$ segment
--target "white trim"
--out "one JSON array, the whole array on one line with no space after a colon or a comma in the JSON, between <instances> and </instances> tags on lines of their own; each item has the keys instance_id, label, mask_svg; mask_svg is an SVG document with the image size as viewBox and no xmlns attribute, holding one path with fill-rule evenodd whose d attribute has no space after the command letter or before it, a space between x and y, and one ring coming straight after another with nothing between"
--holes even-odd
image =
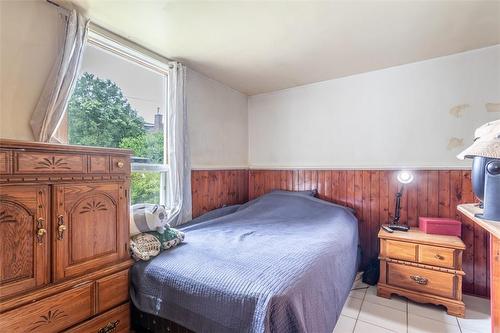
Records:
<instances>
[{"instance_id":1,"label":"white trim","mask_svg":"<svg viewBox=\"0 0 500 333\"><path fill-rule=\"evenodd\" d=\"M88 44L98 47L133 62L161 74L168 75L169 65L146 54L125 45L111 38L110 37L90 28L88 34Z\"/></svg>"},{"instance_id":2,"label":"white trim","mask_svg":"<svg viewBox=\"0 0 500 333\"><path fill-rule=\"evenodd\" d=\"M192 171L200 171L219 170L247 170L250 168L247 166L215 166L209 165L211 166L205 166L201 165L201 166L192 167Z\"/></svg>"},{"instance_id":3,"label":"white trim","mask_svg":"<svg viewBox=\"0 0 500 333\"><path fill-rule=\"evenodd\" d=\"M131 163L131 171L134 172L168 172L169 168L167 164L159 164L139 163Z\"/></svg>"},{"instance_id":4,"label":"white trim","mask_svg":"<svg viewBox=\"0 0 500 333\"><path fill-rule=\"evenodd\" d=\"M472 166L393 166L389 167L371 166L354 166L356 167L348 166L320 166L316 167L304 166L264 166L266 165L260 166L253 165L248 167L249 170L387 170L391 171L400 170L470 170Z\"/></svg>"},{"instance_id":5,"label":"white trim","mask_svg":"<svg viewBox=\"0 0 500 333\"><path fill-rule=\"evenodd\" d=\"M99 48L99 49L119 57L139 66L163 76L163 88L165 92L167 91L167 77L169 73L169 66L168 62L164 62L154 58L142 51L135 49L104 33L90 27L87 41L89 45ZM170 169L167 163L166 144L168 139L166 129L166 120L164 123L164 158L166 162L162 164L132 163L131 168L131 172L146 173L157 173L161 175L160 190L160 203L164 204L168 201L166 199L167 193L165 184ZM163 107L163 116L168 120L168 101L165 99ZM169 95L166 93L165 98Z\"/></svg>"},{"instance_id":6,"label":"white trim","mask_svg":"<svg viewBox=\"0 0 500 333\"><path fill-rule=\"evenodd\" d=\"M346 166L342 167L336 166L307 167L293 166L280 167L274 166L202 166L192 167L192 171L200 171L223 170L275 170L277 171L282 170L374 170L387 171L410 170L431 170L429 171L437 170L435 171L444 170L471 170L471 167L465 166L429 166L407 167L381 167L361 166L352 167Z\"/></svg>"},{"instance_id":7,"label":"white trim","mask_svg":"<svg viewBox=\"0 0 500 333\"><path fill-rule=\"evenodd\" d=\"M121 42L114 39L108 35L91 28L90 26L87 40L88 44L96 47L105 52L108 52L116 56L124 59L136 65L143 67L148 70L154 71L158 74L163 76L163 90L167 91L167 79L169 68L168 63L160 61L140 51L128 46ZM163 164L150 164L132 163L132 171L163 172L168 171L168 161ZM163 106L163 116L168 120L168 101L166 99ZM164 122L164 143L168 140L166 129L166 122ZM166 144L164 144L164 158L167 159L166 148ZM164 98L167 98L167 92Z\"/></svg>"}]
</instances>

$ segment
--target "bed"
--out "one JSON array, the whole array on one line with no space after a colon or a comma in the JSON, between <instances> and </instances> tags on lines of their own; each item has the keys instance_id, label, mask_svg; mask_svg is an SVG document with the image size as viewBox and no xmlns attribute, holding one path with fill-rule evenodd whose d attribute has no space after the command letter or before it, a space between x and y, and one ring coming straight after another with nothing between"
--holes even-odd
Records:
<instances>
[{"instance_id":1,"label":"bed","mask_svg":"<svg viewBox=\"0 0 500 333\"><path fill-rule=\"evenodd\" d=\"M186 234L186 242L173 249L164 252L148 262L137 262L131 269L131 298L134 305L139 311L172 321L194 332L332 332L354 280L358 263L358 231L357 220L350 209L324 201L303 193L275 191L240 206L199 218L181 228Z\"/></svg>"}]
</instances>

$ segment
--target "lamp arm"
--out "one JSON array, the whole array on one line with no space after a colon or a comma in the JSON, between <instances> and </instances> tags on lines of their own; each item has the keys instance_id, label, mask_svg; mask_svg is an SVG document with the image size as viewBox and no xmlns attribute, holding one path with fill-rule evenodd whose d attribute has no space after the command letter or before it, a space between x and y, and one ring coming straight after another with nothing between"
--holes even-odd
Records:
<instances>
[{"instance_id":1,"label":"lamp arm","mask_svg":"<svg viewBox=\"0 0 500 333\"><path fill-rule=\"evenodd\" d=\"M400 213L401 203L401 199L404 188L404 184L402 184L400 189L396 194L396 199L395 212L394 216L393 221L394 224L398 224L400 219Z\"/></svg>"}]
</instances>

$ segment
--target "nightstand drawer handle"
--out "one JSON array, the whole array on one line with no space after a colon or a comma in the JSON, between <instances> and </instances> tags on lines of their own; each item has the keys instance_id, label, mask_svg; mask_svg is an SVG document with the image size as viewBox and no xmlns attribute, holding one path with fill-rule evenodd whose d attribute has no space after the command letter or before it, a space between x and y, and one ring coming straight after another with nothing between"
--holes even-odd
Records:
<instances>
[{"instance_id":1,"label":"nightstand drawer handle","mask_svg":"<svg viewBox=\"0 0 500 333\"><path fill-rule=\"evenodd\" d=\"M444 257L442 255L438 254L437 255L436 253L435 258L439 260L444 260Z\"/></svg>"},{"instance_id":2,"label":"nightstand drawer handle","mask_svg":"<svg viewBox=\"0 0 500 333\"><path fill-rule=\"evenodd\" d=\"M426 285L428 281L428 279L420 276L412 276L414 275L410 276L410 278L416 282L418 284L422 285Z\"/></svg>"}]
</instances>

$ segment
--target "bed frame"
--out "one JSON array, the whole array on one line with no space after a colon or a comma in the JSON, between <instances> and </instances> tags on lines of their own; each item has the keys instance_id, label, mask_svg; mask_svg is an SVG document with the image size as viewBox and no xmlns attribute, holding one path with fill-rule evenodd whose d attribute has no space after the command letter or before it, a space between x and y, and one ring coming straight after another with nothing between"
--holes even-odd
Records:
<instances>
[{"instance_id":1,"label":"bed frame","mask_svg":"<svg viewBox=\"0 0 500 333\"><path fill-rule=\"evenodd\" d=\"M134 332L139 333L194 333L194 332L172 321L150 314L141 311L134 306L131 301L131 321Z\"/></svg>"}]
</instances>

